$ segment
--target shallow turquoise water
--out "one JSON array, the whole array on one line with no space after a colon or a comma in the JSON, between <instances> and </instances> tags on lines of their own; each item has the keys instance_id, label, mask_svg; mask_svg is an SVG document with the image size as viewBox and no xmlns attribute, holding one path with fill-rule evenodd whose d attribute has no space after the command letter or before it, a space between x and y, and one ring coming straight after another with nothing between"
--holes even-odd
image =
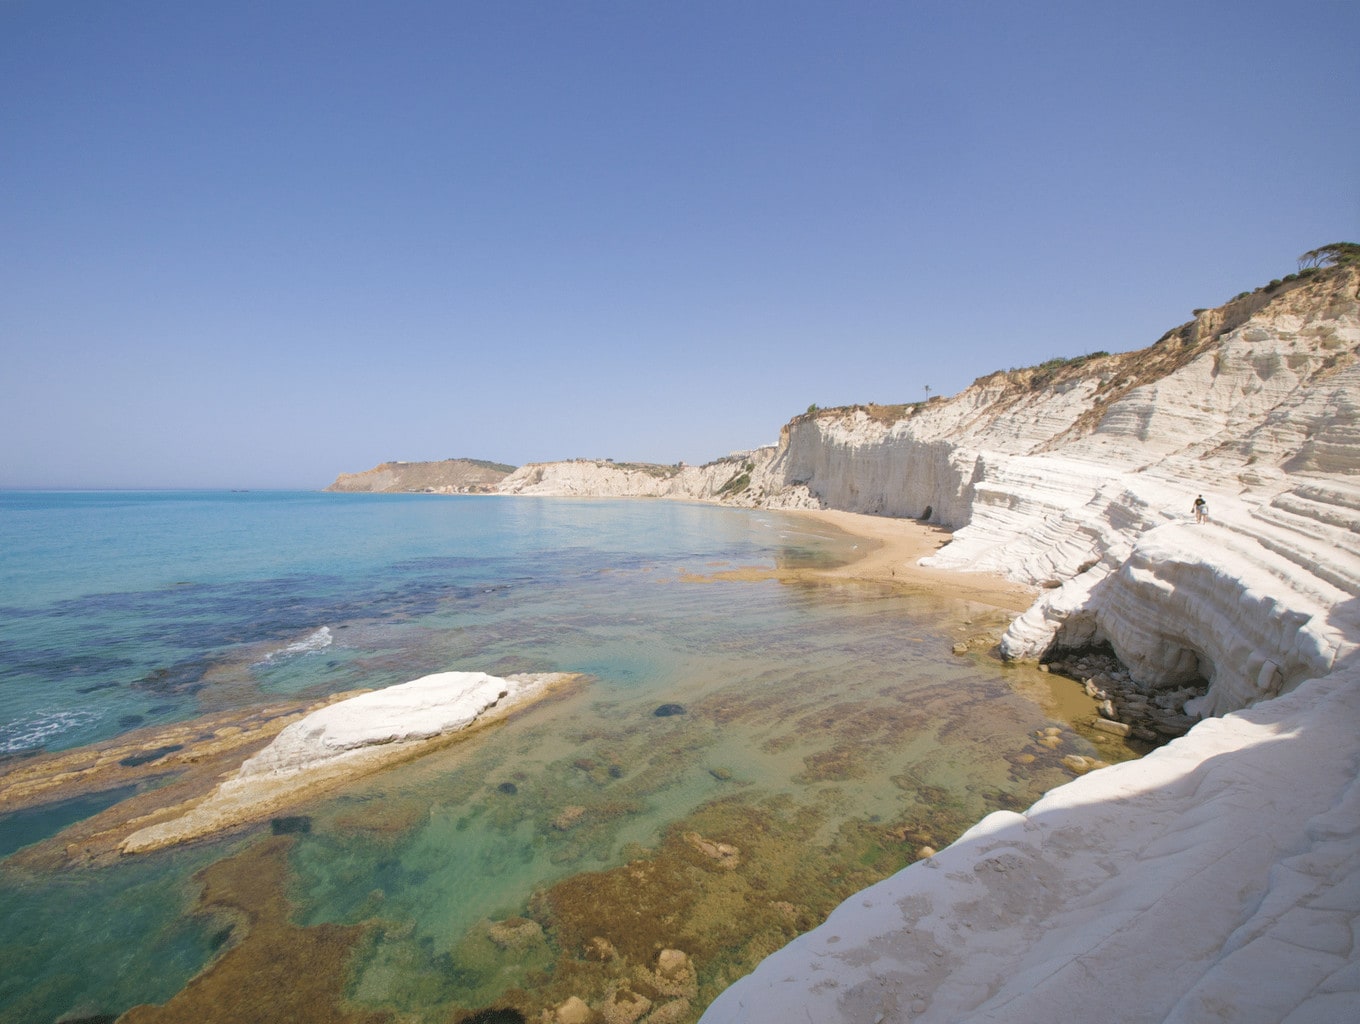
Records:
<instances>
[{"instance_id":1,"label":"shallow turquoise water","mask_svg":"<svg viewBox=\"0 0 1360 1024\"><path fill-rule=\"evenodd\" d=\"M828 563L849 558L854 542L799 517L671 503L305 494L6 495L0 495L0 666L0 750L59 749L223 707L400 682L435 670L572 671L589 675L582 688L419 762L361 782L309 809L311 831L291 838L289 895L296 925L342 922L377 929L356 956L348 993L358 1004L443 1022L462 1009L493 1004L505 988L549 986L568 954L552 936L529 954L502 955L484 940L487 921L544 913L543 901L559 884L654 854L681 821L735 829L746 814L766 814L784 847L797 847L830 876L825 892L780 863L781 848L750 840L770 861L760 905L823 906L869 857L889 872L911 854L844 838L894 822L966 822L1010 802L1025 803L1062 777L1049 751L1023 772L1015 767L1031 731L1053 721L997 664L952 656L947 617L959 609L869 586L685 581L723 566ZM41 878L0 866L0 1021L25 1021L112 1012L168 998L215 954L223 921L193 914L193 872L256 841L258 833L100 869ZM54 807L0 819L0 852L44 837L98 804ZM661 703L679 703L686 713L660 719L652 711ZM711 957L701 968L716 980L729 968Z\"/></svg>"},{"instance_id":2,"label":"shallow turquoise water","mask_svg":"<svg viewBox=\"0 0 1360 1024\"><path fill-rule=\"evenodd\" d=\"M209 859L208 851L180 851L159 859L125 863L101 872L78 872L38 880L0 870L0 1020L17 1022L43 1022L66 1018L93 1017L140 1003L165 1001L184 985L212 954L219 927L192 915L193 894L184 879Z\"/></svg>"}]
</instances>

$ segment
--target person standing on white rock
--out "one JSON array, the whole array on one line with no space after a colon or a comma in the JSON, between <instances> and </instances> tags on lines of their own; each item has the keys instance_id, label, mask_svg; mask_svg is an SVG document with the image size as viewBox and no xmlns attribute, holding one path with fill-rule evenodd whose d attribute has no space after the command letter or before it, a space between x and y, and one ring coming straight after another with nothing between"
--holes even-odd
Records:
<instances>
[{"instance_id":1,"label":"person standing on white rock","mask_svg":"<svg viewBox=\"0 0 1360 1024\"><path fill-rule=\"evenodd\" d=\"M1195 500L1192 506L1196 523L1203 523L1208 521L1208 507L1206 502L1201 494Z\"/></svg>"}]
</instances>

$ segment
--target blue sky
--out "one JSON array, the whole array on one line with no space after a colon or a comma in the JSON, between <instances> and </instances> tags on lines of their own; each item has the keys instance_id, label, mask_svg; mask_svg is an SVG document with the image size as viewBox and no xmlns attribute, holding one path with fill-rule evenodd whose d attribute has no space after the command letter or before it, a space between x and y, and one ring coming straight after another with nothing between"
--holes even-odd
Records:
<instances>
[{"instance_id":1,"label":"blue sky","mask_svg":"<svg viewBox=\"0 0 1360 1024\"><path fill-rule=\"evenodd\" d=\"M1298 254L1329 241L1360 240L1360 3L1344 0L1145 3L685 2L460 2L0 0L0 486L316 487L387 459L485 458L512 463L579 457L696 462L775 440L781 425L812 403L899 402L955 392L992 370L1094 351L1138 349L1206 307L1294 270Z\"/></svg>"}]
</instances>

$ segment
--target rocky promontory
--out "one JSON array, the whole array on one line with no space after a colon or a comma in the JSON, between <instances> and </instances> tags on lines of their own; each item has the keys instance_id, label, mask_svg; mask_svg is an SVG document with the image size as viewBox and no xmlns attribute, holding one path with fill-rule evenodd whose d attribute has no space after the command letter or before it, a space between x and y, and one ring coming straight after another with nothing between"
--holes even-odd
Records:
<instances>
[{"instance_id":1,"label":"rocky promontory","mask_svg":"<svg viewBox=\"0 0 1360 1024\"><path fill-rule=\"evenodd\" d=\"M341 473L326 490L336 492L385 493L403 493L408 492L450 494L485 493L495 490L496 486L514 471L515 467L478 459L457 458L438 461L414 462L390 461L366 471L354 473Z\"/></svg>"}]
</instances>

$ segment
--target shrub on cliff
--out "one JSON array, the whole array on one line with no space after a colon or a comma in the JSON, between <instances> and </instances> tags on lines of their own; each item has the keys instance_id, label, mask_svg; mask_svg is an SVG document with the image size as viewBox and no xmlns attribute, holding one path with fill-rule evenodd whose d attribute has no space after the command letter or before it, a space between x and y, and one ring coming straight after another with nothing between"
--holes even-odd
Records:
<instances>
[{"instance_id":1,"label":"shrub on cliff","mask_svg":"<svg viewBox=\"0 0 1360 1024\"><path fill-rule=\"evenodd\" d=\"M742 468L729 479L717 492L719 497L731 496L742 493L749 487L754 466L753 462L747 461Z\"/></svg>"}]
</instances>

